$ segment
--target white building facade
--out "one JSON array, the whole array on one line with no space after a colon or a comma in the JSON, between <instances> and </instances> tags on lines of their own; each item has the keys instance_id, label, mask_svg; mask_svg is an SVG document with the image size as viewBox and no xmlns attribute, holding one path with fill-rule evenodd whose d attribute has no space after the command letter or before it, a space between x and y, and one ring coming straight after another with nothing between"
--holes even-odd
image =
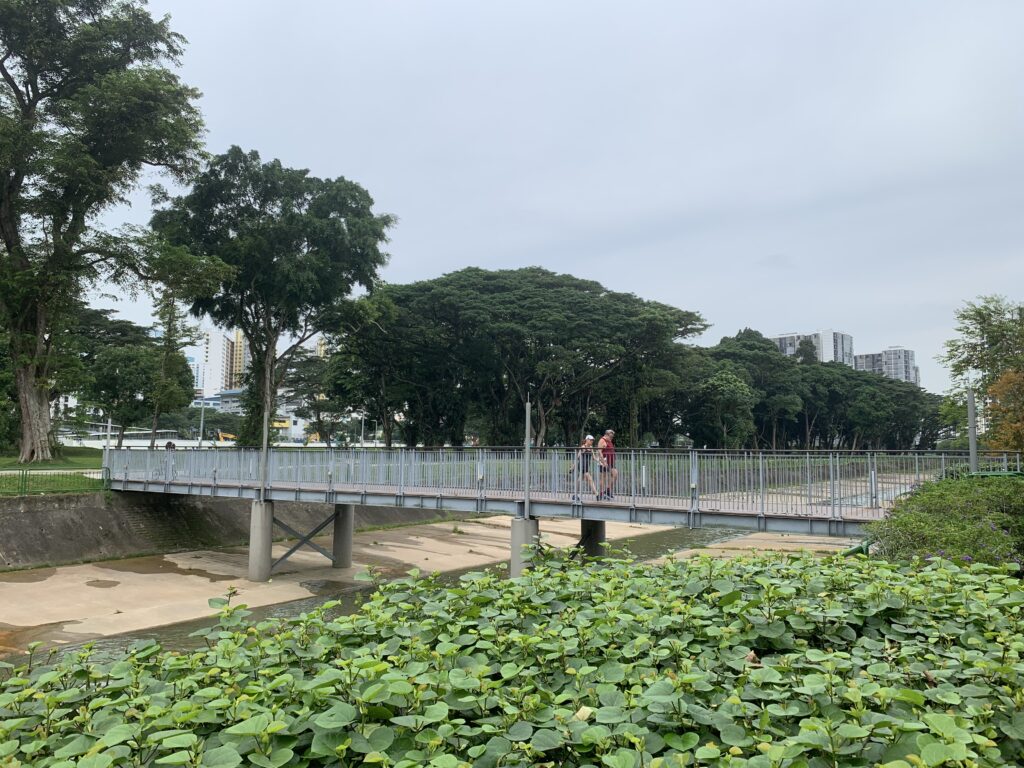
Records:
<instances>
[{"instance_id":1,"label":"white building facade","mask_svg":"<svg viewBox=\"0 0 1024 768\"><path fill-rule=\"evenodd\" d=\"M234 389L241 386L243 375L250 365L251 357L248 345L240 331L234 330L229 331L204 325L200 330L202 337L198 344L185 349L184 353L192 368L197 399L208 398L222 391Z\"/></svg>"},{"instance_id":2,"label":"white building facade","mask_svg":"<svg viewBox=\"0 0 1024 768\"><path fill-rule=\"evenodd\" d=\"M775 343L781 352L788 356L795 356L800 343L806 338L813 343L819 362L839 362L854 368L855 360L852 335L829 329L802 334L798 333L776 335L768 338Z\"/></svg>"},{"instance_id":3,"label":"white building facade","mask_svg":"<svg viewBox=\"0 0 1024 768\"><path fill-rule=\"evenodd\" d=\"M855 355L855 369L874 373L888 378L911 383L920 386L920 371L915 362L915 351L897 346L888 348L881 352Z\"/></svg>"}]
</instances>

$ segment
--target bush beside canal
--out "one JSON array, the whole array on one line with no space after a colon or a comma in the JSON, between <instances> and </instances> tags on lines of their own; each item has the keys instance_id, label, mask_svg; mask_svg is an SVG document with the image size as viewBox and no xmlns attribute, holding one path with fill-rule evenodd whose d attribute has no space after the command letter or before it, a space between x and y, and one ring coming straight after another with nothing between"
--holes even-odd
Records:
<instances>
[{"instance_id":1,"label":"bush beside canal","mask_svg":"<svg viewBox=\"0 0 1024 768\"><path fill-rule=\"evenodd\" d=\"M939 557L961 562L981 562L995 564L1006 562L1021 563L1024 558L1024 478L1013 476L1000 477L966 477L930 483L898 501L887 518L867 526L879 556L892 560Z\"/></svg>"},{"instance_id":2,"label":"bush beside canal","mask_svg":"<svg viewBox=\"0 0 1024 768\"><path fill-rule=\"evenodd\" d=\"M244 607L223 606L218 625L202 632L208 649L183 655L151 644L137 644L119 659L100 659L87 649L56 662L0 667L0 764L92 768L146 765L206 766L210 768L350 765L431 766L746 766L755 767L1016 765L1024 761L1024 592L1012 568L935 562L919 569L859 558L815 559L770 555L732 561L703 558L654 566L618 561L584 565L553 555L521 579L507 580L499 573L469 573L453 588L418 574L384 586L354 615L332 616L332 603L313 613L249 625Z\"/></svg>"}]
</instances>

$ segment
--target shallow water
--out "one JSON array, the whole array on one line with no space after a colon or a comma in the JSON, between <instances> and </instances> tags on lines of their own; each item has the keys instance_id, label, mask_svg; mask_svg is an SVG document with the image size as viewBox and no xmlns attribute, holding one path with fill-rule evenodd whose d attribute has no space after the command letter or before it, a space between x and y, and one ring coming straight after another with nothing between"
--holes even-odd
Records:
<instances>
[{"instance_id":1,"label":"shallow water","mask_svg":"<svg viewBox=\"0 0 1024 768\"><path fill-rule=\"evenodd\" d=\"M622 551L639 560L652 559L689 548L700 548L747 533L739 530L723 528L707 528L691 530L686 528L670 528L610 542L614 551ZM303 586L314 592L313 596L294 601L251 609L250 623L269 618L286 618L310 611L331 600L338 600L341 604L336 610L340 615L355 612L374 590L373 585L319 579L302 582ZM204 645L202 638L190 637L192 633L215 623L213 616L89 641L101 655L119 653L132 643L141 640L155 640L168 650L188 650ZM442 583L454 583L461 575L481 568L473 567L444 573L441 577ZM84 642L59 646L59 653L72 652L81 648ZM9 657L5 661L18 663L18 659Z\"/></svg>"}]
</instances>

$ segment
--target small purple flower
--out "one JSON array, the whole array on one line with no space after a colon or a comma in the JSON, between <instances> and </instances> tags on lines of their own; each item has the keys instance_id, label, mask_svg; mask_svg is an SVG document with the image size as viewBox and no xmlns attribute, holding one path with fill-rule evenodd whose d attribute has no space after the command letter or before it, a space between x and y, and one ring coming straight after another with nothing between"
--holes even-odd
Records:
<instances>
[{"instance_id":1,"label":"small purple flower","mask_svg":"<svg viewBox=\"0 0 1024 768\"><path fill-rule=\"evenodd\" d=\"M970 562L974 559L969 555L963 555L962 558L965 561Z\"/></svg>"}]
</instances>

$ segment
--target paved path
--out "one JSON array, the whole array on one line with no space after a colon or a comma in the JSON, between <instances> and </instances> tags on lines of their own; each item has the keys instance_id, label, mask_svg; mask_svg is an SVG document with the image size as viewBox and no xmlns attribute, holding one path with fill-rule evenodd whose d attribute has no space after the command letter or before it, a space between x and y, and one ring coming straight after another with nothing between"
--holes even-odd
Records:
<instances>
[{"instance_id":1,"label":"paved path","mask_svg":"<svg viewBox=\"0 0 1024 768\"><path fill-rule=\"evenodd\" d=\"M299 550L268 583L247 582L247 549L208 550L0 573L0 654L18 652L35 640L54 645L131 632L210 616L207 599L223 595L231 586L239 592L235 602L258 607L315 596L314 586L334 585L338 590L355 583L355 574L370 565L382 570L383 575L395 577L410 569L443 572L485 566L507 560L511 517L499 516L471 521L445 522L355 534L352 569L331 569L317 552ZM855 544L836 538L760 533L742 537L704 549L684 550L683 556L699 553L727 555L761 549L833 551ZM557 547L572 547L579 539L579 522L548 520L542 522L543 541ZM657 532L657 527L609 522L606 529L610 541ZM285 552L287 543L275 543L274 558Z\"/></svg>"}]
</instances>

